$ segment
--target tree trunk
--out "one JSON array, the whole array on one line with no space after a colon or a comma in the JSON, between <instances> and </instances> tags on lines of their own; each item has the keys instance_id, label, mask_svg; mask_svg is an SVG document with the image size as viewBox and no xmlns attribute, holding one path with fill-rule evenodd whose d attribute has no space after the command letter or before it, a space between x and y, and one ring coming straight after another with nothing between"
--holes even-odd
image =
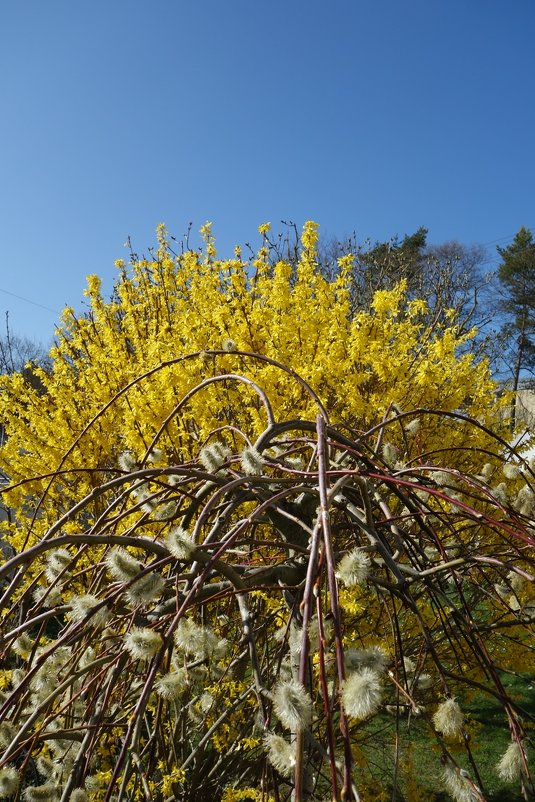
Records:
<instances>
[{"instance_id":1,"label":"tree trunk","mask_svg":"<svg viewBox=\"0 0 535 802\"><path fill-rule=\"evenodd\" d=\"M511 420L511 430L514 432L516 426L517 416L518 394L518 390L522 365L526 342L525 332L526 326L526 316L525 312L522 316L521 327L518 339L518 348L513 377L513 390L514 396Z\"/></svg>"}]
</instances>

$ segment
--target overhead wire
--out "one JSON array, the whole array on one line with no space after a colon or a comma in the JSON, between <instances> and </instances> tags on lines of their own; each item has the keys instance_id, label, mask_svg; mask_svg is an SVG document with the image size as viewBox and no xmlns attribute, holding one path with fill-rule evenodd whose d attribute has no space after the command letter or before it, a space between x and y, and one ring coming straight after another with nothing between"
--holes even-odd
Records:
<instances>
[{"instance_id":1,"label":"overhead wire","mask_svg":"<svg viewBox=\"0 0 535 802\"><path fill-rule=\"evenodd\" d=\"M8 295L24 302L40 308L55 315L60 315L61 311L57 310L10 291L0 287L0 292ZM484 247L508 241L513 241L516 234L513 234L482 243L480 244ZM534 247L534 243L522 247L517 253L521 253L523 251ZM485 261L489 263L491 259Z\"/></svg>"},{"instance_id":2,"label":"overhead wire","mask_svg":"<svg viewBox=\"0 0 535 802\"><path fill-rule=\"evenodd\" d=\"M59 315L62 313L57 310L55 310L47 306L7 290L0 288L0 292L9 295L32 305L43 309L50 312L55 315Z\"/></svg>"}]
</instances>

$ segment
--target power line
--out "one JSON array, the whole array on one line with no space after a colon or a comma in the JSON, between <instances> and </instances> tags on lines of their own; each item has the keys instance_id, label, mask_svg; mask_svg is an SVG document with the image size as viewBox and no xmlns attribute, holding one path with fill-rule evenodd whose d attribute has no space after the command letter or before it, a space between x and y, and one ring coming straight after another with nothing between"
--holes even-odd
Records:
<instances>
[{"instance_id":1,"label":"power line","mask_svg":"<svg viewBox=\"0 0 535 802\"><path fill-rule=\"evenodd\" d=\"M481 243L484 247L488 246L509 240L513 239L515 235L511 235L507 236L496 239L487 242Z\"/></svg>"},{"instance_id":2,"label":"power line","mask_svg":"<svg viewBox=\"0 0 535 802\"><path fill-rule=\"evenodd\" d=\"M506 237L504 237L480 244L485 248L488 246L509 240L511 245L516 235L517 234ZM498 254L493 251L482 263L484 265L490 265L496 262L499 258ZM534 249L535 249L535 242L531 242L515 251L515 255ZM532 231L530 227L529 231Z\"/></svg>"},{"instance_id":3,"label":"power line","mask_svg":"<svg viewBox=\"0 0 535 802\"><path fill-rule=\"evenodd\" d=\"M39 307L56 315L62 314L57 310L51 309L51 308L37 302L1 288L0 287L0 292L4 293L37 307Z\"/></svg>"},{"instance_id":4,"label":"power line","mask_svg":"<svg viewBox=\"0 0 535 802\"><path fill-rule=\"evenodd\" d=\"M24 302L45 310L55 315L60 315L61 312L10 291L0 288L0 292L1 292ZM485 247L510 240L512 241L517 234L512 235L506 236L482 243L482 246ZM533 247L533 243L519 250L519 252ZM491 260L486 260L486 263L490 263Z\"/></svg>"},{"instance_id":5,"label":"power line","mask_svg":"<svg viewBox=\"0 0 535 802\"><path fill-rule=\"evenodd\" d=\"M490 241L482 243L484 247L488 246L509 240L513 240L516 235L516 232L515 234L503 237ZM532 228L533 227L531 227L527 229L531 232ZM530 247L532 246L528 246L526 247Z\"/></svg>"}]
</instances>

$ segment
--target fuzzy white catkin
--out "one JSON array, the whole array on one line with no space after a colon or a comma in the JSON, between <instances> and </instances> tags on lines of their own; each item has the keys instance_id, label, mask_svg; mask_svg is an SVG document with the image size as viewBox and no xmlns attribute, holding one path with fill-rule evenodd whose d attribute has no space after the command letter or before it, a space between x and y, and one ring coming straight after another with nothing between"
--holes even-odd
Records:
<instances>
[{"instance_id":1,"label":"fuzzy white catkin","mask_svg":"<svg viewBox=\"0 0 535 802\"><path fill-rule=\"evenodd\" d=\"M155 686L156 692L163 698L171 701L179 699L188 685L188 677L185 669L180 669L164 675L158 680Z\"/></svg>"},{"instance_id":2,"label":"fuzzy white catkin","mask_svg":"<svg viewBox=\"0 0 535 802\"><path fill-rule=\"evenodd\" d=\"M380 646L374 645L364 649L349 649L345 651L344 656L345 667L347 671L351 671L360 670L364 668L370 668L379 674L383 674L390 659L387 654Z\"/></svg>"},{"instance_id":3,"label":"fuzzy white catkin","mask_svg":"<svg viewBox=\"0 0 535 802\"><path fill-rule=\"evenodd\" d=\"M230 450L225 444L218 441L208 444L201 449L199 456L201 463L207 472L213 473L217 472L224 463L230 454Z\"/></svg>"},{"instance_id":4,"label":"fuzzy white catkin","mask_svg":"<svg viewBox=\"0 0 535 802\"><path fill-rule=\"evenodd\" d=\"M499 776L503 781L512 783L520 778L523 770L522 750L518 742L512 741L496 766L496 770Z\"/></svg>"},{"instance_id":5,"label":"fuzzy white catkin","mask_svg":"<svg viewBox=\"0 0 535 802\"><path fill-rule=\"evenodd\" d=\"M283 738L273 733L269 733L264 737L264 742L268 755L268 759L272 766L284 777L289 778L293 775L296 760L294 747Z\"/></svg>"},{"instance_id":6,"label":"fuzzy white catkin","mask_svg":"<svg viewBox=\"0 0 535 802\"><path fill-rule=\"evenodd\" d=\"M16 768L9 766L0 769L0 798L7 798L15 795L19 788L20 782L20 776Z\"/></svg>"},{"instance_id":7,"label":"fuzzy white catkin","mask_svg":"<svg viewBox=\"0 0 535 802\"><path fill-rule=\"evenodd\" d=\"M153 512L153 520L158 521L165 522L173 519L177 513L178 507L177 503L173 501L169 501L158 504Z\"/></svg>"},{"instance_id":8,"label":"fuzzy white catkin","mask_svg":"<svg viewBox=\"0 0 535 802\"><path fill-rule=\"evenodd\" d=\"M308 631L310 652L313 654L319 651L319 644L320 640L319 633L319 624L317 616L315 614L309 622ZM332 640L334 628L332 621L324 618L322 622L323 626L323 633L325 642L328 643Z\"/></svg>"},{"instance_id":9,"label":"fuzzy white catkin","mask_svg":"<svg viewBox=\"0 0 535 802\"><path fill-rule=\"evenodd\" d=\"M535 492L527 485L525 485L519 490L514 503L515 508L523 515L530 516L535 512Z\"/></svg>"},{"instance_id":10,"label":"fuzzy white catkin","mask_svg":"<svg viewBox=\"0 0 535 802\"><path fill-rule=\"evenodd\" d=\"M38 586L34 589L33 596L36 603L41 605L46 609L58 606L62 603L61 589L52 585L51 587L45 586Z\"/></svg>"},{"instance_id":11,"label":"fuzzy white catkin","mask_svg":"<svg viewBox=\"0 0 535 802\"><path fill-rule=\"evenodd\" d=\"M2 721L0 724L0 746L4 747L9 746L11 742L17 733L17 729L14 724L11 723L11 721Z\"/></svg>"},{"instance_id":12,"label":"fuzzy white catkin","mask_svg":"<svg viewBox=\"0 0 535 802\"><path fill-rule=\"evenodd\" d=\"M98 776L94 775L86 776L84 783L86 790L90 793L95 793L99 791L101 782Z\"/></svg>"},{"instance_id":13,"label":"fuzzy white catkin","mask_svg":"<svg viewBox=\"0 0 535 802\"><path fill-rule=\"evenodd\" d=\"M491 463L485 463L482 468L481 471L481 475L482 475L484 479L488 481L494 472L495 468Z\"/></svg>"},{"instance_id":14,"label":"fuzzy white catkin","mask_svg":"<svg viewBox=\"0 0 535 802\"><path fill-rule=\"evenodd\" d=\"M503 465L502 471L505 477L509 479L513 479L517 477L520 473L520 466L516 464L512 463L507 463Z\"/></svg>"},{"instance_id":15,"label":"fuzzy white catkin","mask_svg":"<svg viewBox=\"0 0 535 802\"><path fill-rule=\"evenodd\" d=\"M24 790L23 795L25 802L57 802L59 798L56 785L51 783L47 783L39 786L29 786Z\"/></svg>"},{"instance_id":16,"label":"fuzzy white catkin","mask_svg":"<svg viewBox=\"0 0 535 802\"><path fill-rule=\"evenodd\" d=\"M343 557L337 565L336 576L346 587L350 587L358 585L363 585L366 581L369 574L371 564L369 556L360 548L354 548Z\"/></svg>"},{"instance_id":17,"label":"fuzzy white catkin","mask_svg":"<svg viewBox=\"0 0 535 802\"><path fill-rule=\"evenodd\" d=\"M296 680L291 679L287 682L280 683L275 689L273 696L275 712L284 727L293 732L306 728L310 723L312 719L312 703L309 695L303 685Z\"/></svg>"},{"instance_id":18,"label":"fuzzy white catkin","mask_svg":"<svg viewBox=\"0 0 535 802\"><path fill-rule=\"evenodd\" d=\"M14 641L12 645L12 649L17 655L23 659L26 659L30 654L34 646L34 642L27 633L21 633L18 638Z\"/></svg>"},{"instance_id":19,"label":"fuzzy white catkin","mask_svg":"<svg viewBox=\"0 0 535 802\"><path fill-rule=\"evenodd\" d=\"M69 614L70 618L75 621L81 621L90 613L93 608L100 604L100 599L92 594L75 595L71 598L69 603L71 607ZM108 607L104 606L91 616L90 621L91 624L98 627L105 626L109 617L109 612Z\"/></svg>"},{"instance_id":20,"label":"fuzzy white catkin","mask_svg":"<svg viewBox=\"0 0 535 802\"><path fill-rule=\"evenodd\" d=\"M382 445L382 453L384 461L389 465L394 465L397 460L398 453L396 447L390 443L387 442Z\"/></svg>"},{"instance_id":21,"label":"fuzzy white catkin","mask_svg":"<svg viewBox=\"0 0 535 802\"><path fill-rule=\"evenodd\" d=\"M257 475L262 473L263 467L265 465L265 461L259 452L252 446L246 446L241 453L240 458L241 467L246 475Z\"/></svg>"},{"instance_id":22,"label":"fuzzy white catkin","mask_svg":"<svg viewBox=\"0 0 535 802\"><path fill-rule=\"evenodd\" d=\"M210 627L196 624L192 619L185 618L181 620L175 632L174 637L175 643L178 649L187 654L192 655L201 660L211 657L217 659L221 658L225 654L227 647L227 641L224 639L220 639Z\"/></svg>"},{"instance_id":23,"label":"fuzzy white catkin","mask_svg":"<svg viewBox=\"0 0 535 802\"><path fill-rule=\"evenodd\" d=\"M131 452L127 451L123 451L118 457L118 462L120 469L126 472L129 473L136 471L138 466Z\"/></svg>"},{"instance_id":24,"label":"fuzzy white catkin","mask_svg":"<svg viewBox=\"0 0 535 802\"><path fill-rule=\"evenodd\" d=\"M153 512L155 505L155 501L152 497L152 495L149 491L146 483L142 483L144 484L138 485L136 489L132 491L132 495L137 504L141 504L142 511L148 514Z\"/></svg>"},{"instance_id":25,"label":"fuzzy white catkin","mask_svg":"<svg viewBox=\"0 0 535 802\"><path fill-rule=\"evenodd\" d=\"M201 696L198 704L200 709L203 713L207 713L212 708L215 703L215 699L209 692L205 691Z\"/></svg>"},{"instance_id":26,"label":"fuzzy white catkin","mask_svg":"<svg viewBox=\"0 0 535 802\"><path fill-rule=\"evenodd\" d=\"M506 503L508 496L507 490L507 486L505 482L501 482L493 488L492 487L492 492L496 500L500 503Z\"/></svg>"},{"instance_id":27,"label":"fuzzy white catkin","mask_svg":"<svg viewBox=\"0 0 535 802\"><path fill-rule=\"evenodd\" d=\"M420 430L421 424L420 418L417 417L405 425L405 431L407 435L412 437L416 435Z\"/></svg>"},{"instance_id":28,"label":"fuzzy white catkin","mask_svg":"<svg viewBox=\"0 0 535 802\"><path fill-rule=\"evenodd\" d=\"M403 656L403 670L405 674L409 675L413 675L416 669L416 665L413 659L407 656Z\"/></svg>"},{"instance_id":29,"label":"fuzzy white catkin","mask_svg":"<svg viewBox=\"0 0 535 802\"><path fill-rule=\"evenodd\" d=\"M455 484L453 476L449 472L441 470L436 470L431 473L431 476L434 480L437 486L454 486Z\"/></svg>"},{"instance_id":30,"label":"fuzzy white catkin","mask_svg":"<svg viewBox=\"0 0 535 802\"><path fill-rule=\"evenodd\" d=\"M292 621L289 627L287 625L283 626L274 633L275 639L280 642L284 641L286 638L290 649L290 653L294 656L298 656L301 652L303 636L302 633L302 629L300 628ZM313 649L312 643L310 647L312 651Z\"/></svg>"},{"instance_id":31,"label":"fuzzy white catkin","mask_svg":"<svg viewBox=\"0 0 535 802\"><path fill-rule=\"evenodd\" d=\"M22 669L13 669L11 673L11 684L13 688L15 688L22 684L25 680L26 676L26 672ZM4 724L0 724L0 732L1 730Z\"/></svg>"},{"instance_id":32,"label":"fuzzy white catkin","mask_svg":"<svg viewBox=\"0 0 535 802\"><path fill-rule=\"evenodd\" d=\"M66 569L72 559L70 553L65 549L56 549L47 555L45 574L47 578L51 583L62 574L64 576L68 575Z\"/></svg>"},{"instance_id":33,"label":"fuzzy white catkin","mask_svg":"<svg viewBox=\"0 0 535 802\"><path fill-rule=\"evenodd\" d=\"M417 685L418 689L423 690L429 689L433 684L432 676L427 673L420 673L417 678Z\"/></svg>"},{"instance_id":34,"label":"fuzzy white catkin","mask_svg":"<svg viewBox=\"0 0 535 802\"><path fill-rule=\"evenodd\" d=\"M362 670L353 672L346 677L342 689L342 703L348 715L358 719L363 719L368 717L376 712L381 704L382 694L380 675L372 669L368 668L363 668Z\"/></svg>"},{"instance_id":35,"label":"fuzzy white catkin","mask_svg":"<svg viewBox=\"0 0 535 802\"><path fill-rule=\"evenodd\" d=\"M54 761L49 758L44 756L40 756L37 760L37 768L40 775L48 780L52 779L56 768Z\"/></svg>"},{"instance_id":36,"label":"fuzzy white catkin","mask_svg":"<svg viewBox=\"0 0 535 802\"><path fill-rule=\"evenodd\" d=\"M85 668L89 666L96 658L96 651L92 646L88 646L84 651L80 657L80 663L79 661L80 668Z\"/></svg>"},{"instance_id":37,"label":"fuzzy white catkin","mask_svg":"<svg viewBox=\"0 0 535 802\"><path fill-rule=\"evenodd\" d=\"M195 551L196 545L187 531L180 526L172 528L165 539L165 545L176 559L183 560L189 559Z\"/></svg>"},{"instance_id":38,"label":"fuzzy white catkin","mask_svg":"<svg viewBox=\"0 0 535 802\"><path fill-rule=\"evenodd\" d=\"M451 763L447 763L443 772L443 779L445 788L456 802L478 802L481 798L470 781L462 774L460 770Z\"/></svg>"},{"instance_id":39,"label":"fuzzy white catkin","mask_svg":"<svg viewBox=\"0 0 535 802\"><path fill-rule=\"evenodd\" d=\"M463 714L458 704L453 697L441 703L433 716L433 721L437 730L447 737L457 738L462 735L463 725Z\"/></svg>"},{"instance_id":40,"label":"fuzzy white catkin","mask_svg":"<svg viewBox=\"0 0 535 802\"><path fill-rule=\"evenodd\" d=\"M125 639L125 647L134 659L145 660L150 660L157 653L163 642L161 636L153 630L148 628L133 628L127 635Z\"/></svg>"},{"instance_id":41,"label":"fuzzy white catkin","mask_svg":"<svg viewBox=\"0 0 535 802\"><path fill-rule=\"evenodd\" d=\"M69 802L88 802L88 796L86 791L82 788L78 788L73 790L69 798Z\"/></svg>"},{"instance_id":42,"label":"fuzzy white catkin","mask_svg":"<svg viewBox=\"0 0 535 802\"><path fill-rule=\"evenodd\" d=\"M163 456L163 451L159 448L155 448L152 449L147 457L147 462L153 464L154 464L162 460Z\"/></svg>"},{"instance_id":43,"label":"fuzzy white catkin","mask_svg":"<svg viewBox=\"0 0 535 802\"><path fill-rule=\"evenodd\" d=\"M510 571L507 576L507 578L513 591L517 593L522 591L525 585L525 579L519 574L515 571Z\"/></svg>"},{"instance_id":44,"label":"fuzzy white catkin","mask_svg":"<svg viewBox=\"0 0 535 802\"><path fill-rule=\"evenodd\" d=\"M127 589L126 596L132 603L141 605L148 604L155 599L160 596L165 586L165 582L162 576L156 572L151 572L141 577Z\"/></svg>"},{"instance_id":45,"label":"fuzzy white catkin","mask_svg":"<svg viewBox=\"0 0 535 802\"><path fill-rule=\"evenodd\" d=\"M113 578L120 581L128 581L134 578L140 571L140 567L138 561L123 548L119 547L113 549L106 555L105 562L108 569Z\"/></svg>"}]
</instances>

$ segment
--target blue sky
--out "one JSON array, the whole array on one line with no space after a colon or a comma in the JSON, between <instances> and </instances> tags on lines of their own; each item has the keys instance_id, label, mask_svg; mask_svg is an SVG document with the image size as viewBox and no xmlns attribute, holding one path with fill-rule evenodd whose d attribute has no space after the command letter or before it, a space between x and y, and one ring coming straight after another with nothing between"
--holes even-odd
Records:
<instances>
[{"instance_id":1,"label":"blue sky","mask_svg":"<svg viewBox=\"0 0 535 802\"><path fill-rule=\"evenodd\" d=\"M267 221L316 219L325 235L343 236L355 229L360 239L388 239L427 226L431 243L454 239L467 243L488 243L492 262L496 241L506 245L521 225L535 229L534 0L272 0L262 3L252 0L21 0L0 3L0 330L6 310L14 331L48 343L64 304L81 309L86 274L98 273L111 291L115 259L127 255L122 245L130 234L138 252L153 244L156 224L164 221L176 237L212 219L220 256L230 255L235 242L258 242L257 225Z\"/></svg>"}]
</instances>

